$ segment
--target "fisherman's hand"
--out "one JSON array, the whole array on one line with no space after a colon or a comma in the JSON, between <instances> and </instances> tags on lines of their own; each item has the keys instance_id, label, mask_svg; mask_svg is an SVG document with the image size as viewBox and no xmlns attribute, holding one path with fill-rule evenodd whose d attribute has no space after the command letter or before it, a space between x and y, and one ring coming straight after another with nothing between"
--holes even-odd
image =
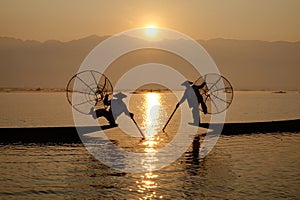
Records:
<instances>
[{"instance_id":1,"label":"fisherman's hand","mask_svg":"<svg viewBox=\"0 0 300 200\"><path fill-rule=\"evenodd\" d=\"M130 113L130 118L133 119L134 118L134 114L132 113Z\"/></svg>"}]
</instances>

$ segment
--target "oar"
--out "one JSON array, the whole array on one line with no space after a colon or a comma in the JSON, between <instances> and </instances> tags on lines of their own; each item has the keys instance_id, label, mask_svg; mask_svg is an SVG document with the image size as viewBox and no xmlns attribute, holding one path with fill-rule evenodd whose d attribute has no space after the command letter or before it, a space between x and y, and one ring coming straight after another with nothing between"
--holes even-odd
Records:
<instances>
[{"instance_id":1,"label":"oar","mask_svg":"<svg viewBox=\"0 0 300 200\"><path fill-rule=\"evenodd\" d=\"M138 125L133 117L131 117L131 118L139 131L142 136L142 139L145 139L145 136Z\"/></svg>"},{"instance_id":2,"label":"oar","mask_svg":"<svg viewBox=\"0 0 300 200\"><path fill-rule=\"evenodd\" d=\"M171 115L170 116L162 130L164 132L166 131L164 131L167 126L169 123L171 119L175 113L180 104L178 103L177 103L175 108Z\"/></svg>"}]
</instances>

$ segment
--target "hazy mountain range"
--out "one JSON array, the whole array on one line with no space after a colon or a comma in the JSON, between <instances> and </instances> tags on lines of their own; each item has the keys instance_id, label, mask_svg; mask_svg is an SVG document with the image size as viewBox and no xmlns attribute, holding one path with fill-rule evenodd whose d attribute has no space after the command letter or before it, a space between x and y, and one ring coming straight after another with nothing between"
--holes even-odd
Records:
<instances>
[{"instance_id":1,"label":"hazy mountain range","mask_svg":"<svg viewBox=\"0 0 300 200\"><path fill-rule=\"evenodd\" d=\"M222 74L230 80L235 89L240 90L300 90L300 42L274 42L243 40L219 39L214 39L205 41L201 40L198 41L209 53L216 63ZM1 67L0 80L0 88L64 88L72 75L76 73L83 60L92 49L100 42L109 36L90 36L81 39L63 42L52 40L42 42L29 40L25 41L13 38L4 37L0 37L0 63ZM144 51L135 53L139 55L128 55L113 64L111 70L107 72L107 76L111 78L113 83L120 77L126 68L134 66L138 64L152 62L163 62L178 69L183 68L186 63L181 63L166 53ZM187 77L191 79L195 79L187 73Z\"/></svg>"}]
</instances>

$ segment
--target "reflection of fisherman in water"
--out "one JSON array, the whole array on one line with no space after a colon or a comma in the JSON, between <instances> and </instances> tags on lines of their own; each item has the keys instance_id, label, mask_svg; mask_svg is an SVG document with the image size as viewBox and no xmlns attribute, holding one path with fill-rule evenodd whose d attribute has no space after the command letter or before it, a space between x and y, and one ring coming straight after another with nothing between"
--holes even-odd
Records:
<instances>
[{"instance_id":1,"label":"reflection of fisherman in water","mask_svg":"<svg viewBox=\"0 0 300 200\"><path fill-rule=\"evenodd\" d=\"M187 81L186 81L181 84L182 85L186 87L186 88L183 96L176 106L177 108L181 104L186 100L187 100L189 106L192 110L193 117L194 121L192 124L192 125L196 125L198 126L200 122L197 120L199 117L199 104L201 104L202 109L205 114L207 113L207 107L204 102L203 99L202 95L201 95L199 90L203 88L206 84L205 82L198 86L193 84L193 82ZM195 103L193 97L194 99L194 94L197 98L197 102L199 103Z\"/></svg>"},{"instance_id":2,"label":"reflection of fisherman in water","mask_svg":"<svg viewBox=\"0 0 300 200\"><path fill-rule=\"evenodd\" d=\"M201 175L202 177L206 175L207 168L206 163L206 158L200 158L200 149L201 145L200 138L201 137L200 135L196 135L193 140L190 151L188 151L185 153L186 161L185 167L187 172L190 177L186 177L188 178ZM193 177L191 180L195 180Z\"/></svg>"},{"instance_id":3,"label":"reflection of fisherman in water","mask_svg":"<svg viewBox=\"0 0 300 200\"><path fill-rule=\"evenodd\" d=\"M114 95L113 94L114 99L108 100L108 94L106 94L103 100L104 108L102 108L94 110L94 109L92 106L90 113L91 115L92 113L93 118L96 119L100 117L105 117L108 121L111 126L117 126L116 122L115 124L115 119L116 119L123 113L131 118L133 118L134 114L128 111L128 109L126 105L123 101L122 99L127 97L126 95L120 92ZM98 101L96 104L97 105Z\"/></svg>"}]
</instances>

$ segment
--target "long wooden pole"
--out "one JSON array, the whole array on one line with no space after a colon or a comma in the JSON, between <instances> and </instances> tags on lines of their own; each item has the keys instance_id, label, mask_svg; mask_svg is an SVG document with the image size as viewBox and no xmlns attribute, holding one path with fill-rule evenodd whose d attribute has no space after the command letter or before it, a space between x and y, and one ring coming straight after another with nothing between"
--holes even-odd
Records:
<instances>
[{"instance_id":1,"label":"long wooden pole","mask_svg":"<svg viewBox=\"0 0 300 200\"><path fill-rule=\"evenodd\" d=\"M145 136L138 125L133 117L130 119L132 119L136 126L142 136L143 139L145 139Z\"/></svg>"},{"instance_id":2,"label":"long wooden pole","mask_svg":"<svg viewBox=\"0 0 300 200\"><path fill-rule=\"evenodd\" d=\"M177 109L179 106L179 104L177 104L174 110L170 116L168 120L162 130L164 132L166 131L164 131L167 126L169 123L171 119L175 113Z\"/></svg>"}]
</instances>

